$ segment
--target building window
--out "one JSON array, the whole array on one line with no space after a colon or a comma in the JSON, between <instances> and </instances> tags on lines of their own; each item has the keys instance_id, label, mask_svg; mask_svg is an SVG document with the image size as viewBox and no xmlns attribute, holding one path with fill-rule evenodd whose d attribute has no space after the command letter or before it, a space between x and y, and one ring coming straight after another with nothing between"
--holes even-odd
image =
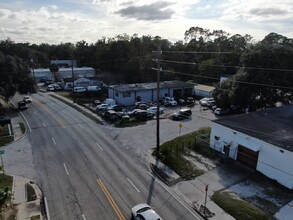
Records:
<instances>
[{"instance_id":1,"label":"building window","mask_svg":"<svg viewBox=\"0 0 293 220\"><path fill-rule=\"evenodd\" d=\"M115 92L115 96L118 97L119 97L119 93L117 92Z\"/></svg>"},{"instance_id":2,"label":"building window","mask_svg":"<svg viewBox=\"0 0 293 220\"><path fill-rule=\"evenodd\" d=\"M124 99L126 97L131 97L131 92L124 92L123 95Z\"/></svg>"}]
</instances>

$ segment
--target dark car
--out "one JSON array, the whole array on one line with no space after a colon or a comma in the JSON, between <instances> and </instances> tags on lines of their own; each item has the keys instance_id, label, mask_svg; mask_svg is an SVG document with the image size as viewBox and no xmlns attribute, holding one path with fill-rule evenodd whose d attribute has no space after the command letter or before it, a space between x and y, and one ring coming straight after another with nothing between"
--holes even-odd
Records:
<instances>
[{"instance_id":1,"label":"dark car","mask_svg":"<svg viewBox=\"0 0 293 220\"><path fill-rule=\"evenodd\" d=\"M122 105L113 105L109 107L108 110L113 110L117 112L118 111L123 111L124 108L126 108Z\"/></svg>"},{"instance_id":2,"label":"dark car","mask_svg":"<svg viewBox=\"0 0 293 220\"><path fill-rule=\"evenodd\" d=\"M171 114L171 119L176 120L182 120L190 118L192 114L192 111L189 109L181 109L179 112L175 113L172 115Z\"/></svg>"},{"instance_id":3,"label":"dark car","mask_svg":"<svg viewBox=\"0 0 293 220\"><path fill-rule=\"evenodd\" d=\"M192 106L196 105L195 104L195 99L192 97L188 97L186 100L187 105Z\"/></svg>"},{"instance_id":4,"label":"dark car","mask_svg":"<svg viewBox=\"0 0 293 220\"><path fill-rule=\"evenodd\" d=\"M19 101L21 102L18 102L18 108L19 110L23 110L28 109L27 103L23 101Z\"/></svg>"},{"instance_id":5,"label":"dark car","mask_svg":"<svg viewBox=\"0 0 293 220\"><path fill-rule=\"evenodd\" d=\"M109 120L113 120L111 121L118 119L118 116L116 112L112 110L109 110L104 113L104 117Z\"/></svg>"}]
</instances>

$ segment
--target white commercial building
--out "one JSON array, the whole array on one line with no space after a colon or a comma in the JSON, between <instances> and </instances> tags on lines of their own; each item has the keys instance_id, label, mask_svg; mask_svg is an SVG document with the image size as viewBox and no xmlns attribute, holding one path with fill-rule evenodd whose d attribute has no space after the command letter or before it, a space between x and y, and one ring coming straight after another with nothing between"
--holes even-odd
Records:
<instances>
[{"instance_id":1,"label":"white commercial building","mask_svg":"<svg viewBox=\"0 0 293 220\"><path fill-rule=\"evenodd\" d=\"M117 103L125 105L133 105L137 101L146 101L153 102L157 100L157 82L152 82L148 83L138 83L134 84L116 85L112 85L108 87L108 97L114 99ZM160 83L159 99L167 96L171 97L180 98L186 96L191 96L193 91L194 84L187 83L180 81L174 80L176 81L165 81Z\"/></svg>"},{"instance_id":2,"label":"white commercial building","mask_svg":"<svg viewBox=\"0 0 293 220\"><path fill-rule=\"evenodd\" d=\"M293 189L293 109L293 105L286 105L284 106L246 114L225 117L213 121L210 142L210 147L220 152L228 157L239 161L262 173L268 177L275 180L290 189Z\"/></svg>"}]
</instances>

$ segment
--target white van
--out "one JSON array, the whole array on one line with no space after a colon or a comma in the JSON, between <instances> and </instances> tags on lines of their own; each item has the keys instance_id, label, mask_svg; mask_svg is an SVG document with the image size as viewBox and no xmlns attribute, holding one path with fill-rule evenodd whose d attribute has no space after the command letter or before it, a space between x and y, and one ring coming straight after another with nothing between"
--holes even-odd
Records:
<instances>
[{"instance_id":1,"label":"white van","mask_svg":"<svg viewBox=\"0 0 293 220\"><path fill-rule=\"evenodd\" d=\"M110 106L116 105L116 101L113 99L109 98L107 99L106 100L105 98L104 103L109 105Z\"/></svg>"},{"instance_id":2,"label":"white van","mask_svg":"<svg viewBox=\"0 0 293 220\"><path fill-rule=\"evenodd\" d=\"M87 86L87 91L97 91L101 90L100 87L96 86Z\"/></svg>"},{"instance_id":3,"label":"white van","mask_svg":"<svg viewBox=\"0 0 293 220\"><path fill-rule=\"evenodd\" d=\"M73 91L78 93L80 92L84 92L87 90L83 87L74 87L74 90Z\"/></svg>"}]
</instances>

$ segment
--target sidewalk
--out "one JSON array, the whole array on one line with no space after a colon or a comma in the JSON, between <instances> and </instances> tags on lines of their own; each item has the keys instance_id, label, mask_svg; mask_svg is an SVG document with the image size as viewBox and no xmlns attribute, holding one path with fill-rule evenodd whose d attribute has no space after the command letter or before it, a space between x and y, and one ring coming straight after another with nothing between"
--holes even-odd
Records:
<instances>
[{"instance_id":1,"label":"sidewalk","mask_svg":"<svg viewBox=\"0 0 293 220\"><path fill-rule=\"evenodd\" d=\"M21 220L25 219L29 219L33 216L39 216L39 219L43 219L41 212L41 205L42 195L41 191L38 186L28 179L24 177L13 174L5 173L9 175L13 176L13 181L11 202L15 206L17 210L17 214L16 219ZM14 141L8 145L5 146L6 152L13 148L17 145L18 150L21 151L21 147L27 147L22 145L16 144L27 134L23 134L19 123L21 122L26 126L25 122L16 107L14 108L12 103L7 103L0 99L0 101L4 109L4 113L10 117L11 123L13 129ZM26 187L29 183L32 186L35 192L36 196L36 200L27 202L27 194ZM5 165L4 170L5 172Z\"/></svg>"}]
</instances>

